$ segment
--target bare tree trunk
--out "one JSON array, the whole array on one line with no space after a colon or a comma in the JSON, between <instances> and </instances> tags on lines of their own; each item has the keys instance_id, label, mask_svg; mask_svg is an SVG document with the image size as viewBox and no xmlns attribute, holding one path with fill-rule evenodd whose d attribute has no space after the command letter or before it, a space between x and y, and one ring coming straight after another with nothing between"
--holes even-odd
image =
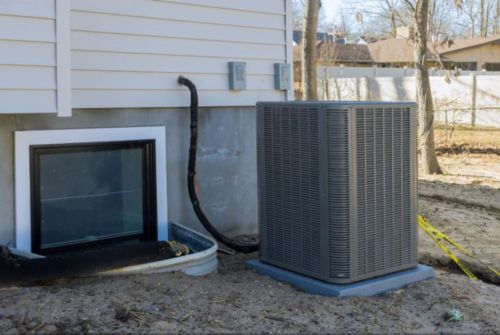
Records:
<instances>
[{"instance_id":1,"label":"bare tree trunk","mask_svg":"<svg viewBox=\"0 0 500 335\"><path fill-rule=\"evenodd\" d=\"M414 31L415 35L414 51L415 57L417 92L417 98L419 118L419 147L421 155L422 170L424 174L443 174L436 157L435 147L433 123L434 116L432 95L428 70L426 66L427 37L429 5L429 0L417 0L415 4L415 27Z\"/></svg>"},{"instance_id":2,"label":"bare tree trunk","mask_svg":"<svg viewBox=\"0 0 500 335\"><path fill-rule=\"evenodd\" d=\"M393 37L396 38L397 36L397 26L395 13L393 9L392 9L390 13L389 13L391 25L391 32Z\"/></svg>"},{"instance_id":3,"label":"bare tree trunk","mask_svg":"<svg viewBox=\"0 0 500 335\"><path fill-rule=\"evenodd\" d=\"M495 11L493 25L493 34L500 34L500 0L496 0L495 7Z\"/></svg>"},{"instance_id":4,"label":"bare tree trunk","mask_svg":"<svg viewBox=\"0 0 500 335\"><path fill-rule=\"evenodd\" d=\"M483 37L487 37L490 24L490 22L491 12L493 8L493 2L491 1L484 0L480 0L480 36ZM494 31L494 27L492 30Z\"/></svg>"},{"instance_id":5,"label":"bare tree trunk","mask_svg":"<svg viewBox=\"0 0 500 335\"><path fill-rule=\"evenodd\" d=\"M470 21L471 33L471 38L474 38L475 36L475 25L477 16L477 12L474 9L474 1L467 1L466 11L466 15L467 15Z\"/></svg>"},{"instance_id":6,"label":"bare tree trunk","mask_svg":"<svg viewBox=\"0 0 500 335\"><path fill-rule=\"evenodd\" d=\"M479 8L480 14L480 37L486 37L487 28L486 24L484 0L480 0L480 10Z\"/></svg>"},{"instance_id":7,"label":"bare tree trunk","mask_svg":"<svg viewBox=\"0 0 500 335\"><path fill-rule=\"evenodd\" d=\"M494 5L493 1L488 1L485 9L486 13L485 27L486 35L484 36L487 36L490 25L494 26L493 25L491 22L492 17L492 13L494 9ZM491 30L494 35L493 30L494 32L493 26Z\"/></svg>"},{"instance_id":8,"label":"bare tree trunk","mask_svg":"<svg viewBox=\"0 0 500 335\"><path fill-rule=\"evenodd\" d=\"M317 85L317 57L316 48L317 40L316 36L317 32L319 11L321 4L321 0L307 0L305 3L305 13L303 29L302 48L302 76L303 100L318 100Z\"/></svg>"}]
</instances>

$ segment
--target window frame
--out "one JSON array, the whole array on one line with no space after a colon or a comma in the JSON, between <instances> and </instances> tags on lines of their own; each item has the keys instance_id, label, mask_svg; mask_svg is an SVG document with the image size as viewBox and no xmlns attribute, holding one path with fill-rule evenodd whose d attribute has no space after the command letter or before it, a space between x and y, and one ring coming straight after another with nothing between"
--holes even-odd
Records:
<instances>
[{"instance_id":1,"label":"window frame","mask_svg":"<svg viewBox=\"0 0 500 335\"><path fill-rule=\"evenodd\" d=\"M133 140L102 142L89 142L66 144L30 145L29 149L30 155L31 219L31 248L34 253L45 255L72 250L84 249L107 244L129 241L133 240L148 241L156 240L158 237L157 225L156 174L155 140L149 139L147 140ZM111 150L120 150L122 149L141 149L142 167L142 189L143 211L143 232L139 234L128 235L88 242L69 244L62 246L42 248L41 237L42 239L40 184L40 156L44 154L61 154L73 152L93 152Z\"/></svg>"}]
</instances>

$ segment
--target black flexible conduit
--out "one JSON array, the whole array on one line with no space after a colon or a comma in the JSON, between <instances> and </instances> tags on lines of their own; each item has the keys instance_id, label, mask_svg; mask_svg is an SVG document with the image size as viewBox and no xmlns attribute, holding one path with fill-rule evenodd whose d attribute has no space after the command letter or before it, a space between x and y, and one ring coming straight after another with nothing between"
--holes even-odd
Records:
<instances>
[{"instance_id":1,"label":"black flexible conduit","mask_svg":"<svg viewBox=\"0 0 500 335\"><path fill-rule=\"evenodd\" d=\"M259 250L259 244L244 244L227 237L214 228L202 210L195 188L196 164L196 160L198 136L198 95L196 87L192 81L182 76L179 76L178 81L179 84L185 86L190 90L191 98L190 112L191 118L190 132L191 132L189 153L188 174L187 178L188 184L188 191L193 208L199 220L203 226L213 237L226 246L239 252L250 253Z\"/></svg>"}]
</instances>

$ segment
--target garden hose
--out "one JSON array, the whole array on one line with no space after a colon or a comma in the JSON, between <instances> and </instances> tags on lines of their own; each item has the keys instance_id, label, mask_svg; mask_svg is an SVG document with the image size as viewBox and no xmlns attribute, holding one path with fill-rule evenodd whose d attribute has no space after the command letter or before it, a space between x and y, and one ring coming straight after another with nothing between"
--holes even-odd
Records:
<instances>
[{"instance_id":1,"label":"garden hose","mask_svg":"<svg viewBox=\"0 0 500 335\"><path fill-rule=\"evenodd\" d=\"M189 89L191 96L190 113L191 117L190 134L191 132L189 153L188 174L187 179L189 196L194 210L199 220L205 229L218 241L224 245L239 252L246 253L250 253L259 250L259 243L249 244L239 242L224 235L217 230L210 222L202 210L195 187L196 168L198 133L198 95L196 87L192 81L182 76L179 76L178 81L179 84L185 86Z\"/></svg>"}]
</instances>

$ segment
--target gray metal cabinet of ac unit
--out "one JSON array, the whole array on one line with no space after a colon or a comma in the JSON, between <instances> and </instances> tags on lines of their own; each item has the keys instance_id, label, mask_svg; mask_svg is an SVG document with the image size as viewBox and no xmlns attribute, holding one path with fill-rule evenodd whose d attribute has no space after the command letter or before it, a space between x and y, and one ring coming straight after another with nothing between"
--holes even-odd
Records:
<instances>
[{"instance_id":1,"label":"gray metal cabinet of ac unit","mask_svg":"<svg viewBox=\"0 0 500 335\"><path fill-rule=\"evenodd\" d=\"M259 224L261 240L261 261L331 283L350 283L417 266L416 113L415 103L351 102L262 102L257 105L258 148Z\"/></svg>"}]
</instances>

